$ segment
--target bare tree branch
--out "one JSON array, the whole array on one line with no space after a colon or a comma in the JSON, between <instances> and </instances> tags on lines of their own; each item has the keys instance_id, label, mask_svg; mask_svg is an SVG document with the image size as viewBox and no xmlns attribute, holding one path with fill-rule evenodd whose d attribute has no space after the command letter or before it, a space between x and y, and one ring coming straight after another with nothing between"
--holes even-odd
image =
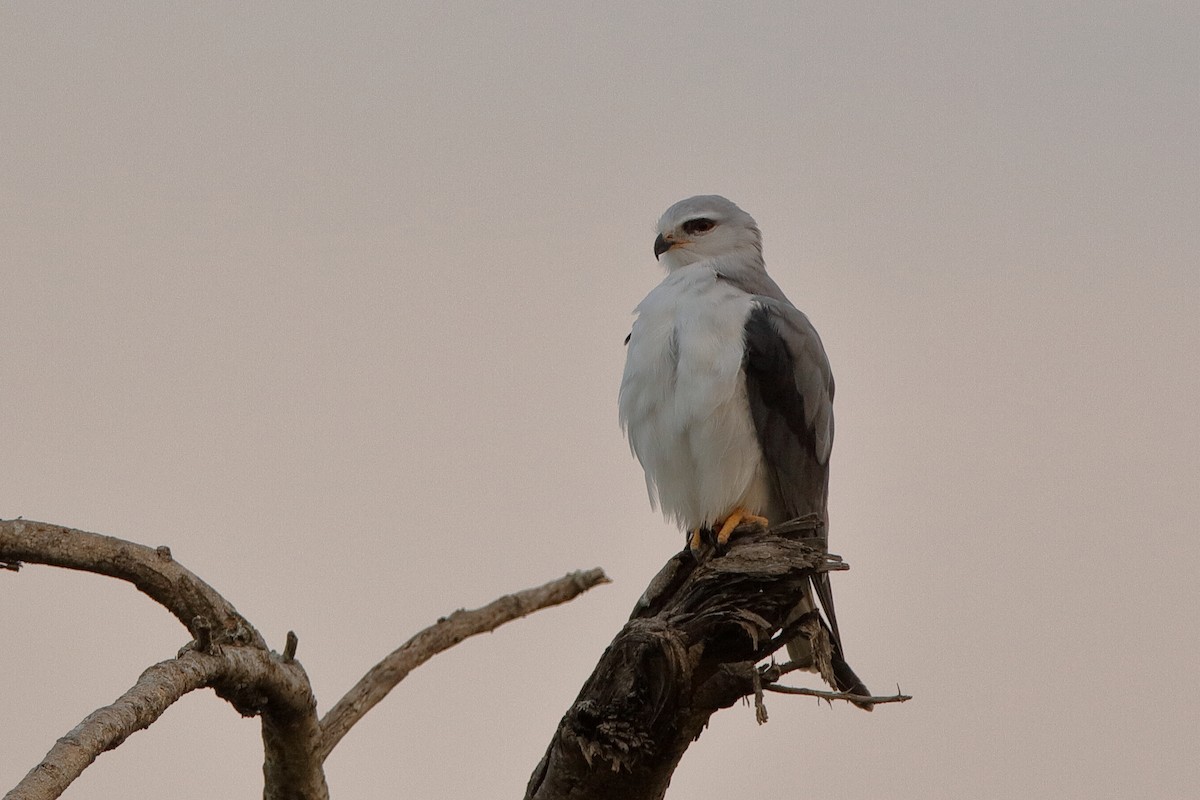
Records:
<instances>
[{"instance_id":1,"label":"bare tree branch","mask_svg":"<svg viewBox=\"0 0 1200 800\"><path fill-rule=\"evenodd\" d=\"M206 620L220 631L222 640L256 645L265 649L266 645L260 634L213 588L173 559L167 546L152 548L117 538L46 523L18 519L0 521L0 560L12 563L29 562L101 574L127 581L170 611L189 631L194 638L199 636L193 625L196 619Z\"/></svg>"},{"instance_id":2,"label":"bare tree branch","mask_svg":"<svg viewBox=\"0 0 1200 800\"><path fill-rule=\"evenodd\" d=\"M783 686L772 684L766 684L761 687L764 691L795 695L810 696L829 701L842 700L853 703L869 703L873 705L892 703L902 703L912 699L912 696L899 693L888 696L865 696L833 691L818 690L800 687Z\"/></svg>"},{"instance_id":3,"label":"bare tree branch","mask_svg":"<svg viewBox=\"0 0 1200 800\"><path fill-rule=\"evenodd\" d=\"M327 797L321 767L312 747L307 754L291 752L296 741L314 741L319 734L316 726L315 705L305 673L296 664L285 665L279 656L251 646L225 646L208 653L186 647L177 658L154 665L141 674L135 685L113 703L94 712L60 739L4 800L48 800L59 796L101 753L119 746L128 736L149 726L185 693L209 686L246 716L262 715L266 740L268 725L288 729L299 726L309 728L273 744L274 754L268 747L267 766L276 765L276 773L266 797Z\"/></svg>"},{"instance_id":4,"label":"bare tree branch","mask_svg":"<svg viewBox=\"0 0 1200 800\"><path fill-rule=\"evenodd\" d=\"M323 735L321 758L327 756L355 723L380 701L414 669L435 655L474 635L491 631L503 624L547 607L567 602L590 588L610 581L599 568L575 572L541 586L506 595L481 608L470 610L458 610L417 634L374 666L321 720Z\"/></svg>"},{"instance_id":5,"label":"bare tree branch","mask_svg":"<svg viewBox=\"0 0 1200 800\"><path fill-rule=\"evenodd\" d=\"M5 796L5 800L47 800L58 797L100 754L121 744L128 736L149 726L173 703L188 692L208 685L223 667L216 659L192 658L175 659L157 664L142 673L136 684L113 703L91 713L73 729L58 740L41 762L30 771L21 782Z\"/></svg>"},{"instance_id":6,"label":"bare tree branch","mask_svg":"<svg viewBox=\"0 0 1200 800\"><path fill-rule=\"evenodd\" d=\"M264 746L264 800L326 800L328 792L321 766L324 759L351 727L414 667L472 635L487 631L538 610L570 600L591 587L609 581L600 569L573 573L544 585L505 596L478 610L459 611L422 632L377 665L326 717L327 731L321 728L309 679L295 656L297 640L290 631L282 656L269 650L260 634L217 591L173 560L167 547L151 548L111 537L50 524L17 519L0 521L0 567L17 570L22 562L46 564L111 576L130 582L165 607L186 626L194 639L173 659L151 667L114 703L92 713L58 742L7 796L6 800L43 800L59 796L99 754L120 745L130 735L149 726L184 693L209 686L243 715L261 717Z\"/></svg>"},{"instance_id":7,"label":"bare tree branch","mask_svg":"<svg viewBox=\"0 0 1200 800\"><path fill-rule=\"evenodd\" d=\"M112 537L34 521L0 520L0 560L12 563L31 562L102 574L128 581L162 605L186 626L195 640L178 659L148 670L150 685L140 683L115 704L97 712L99 718L90 717L74 731L90 745L55 747L22 783L38 775L49 774L64 777L59 793L100 753L149 724L173 701L194 686L184 680L180 694L155 695L164 705L149 717L128 716L128 708L140 708L148 714L155 707L139 702L147 691L158 691L154 680L183 668L179 664L214 658L206 682L245 716L261 716L265 754L265 798L321 798L328 797L318 753L320 734L311 687L300 663L271 653L261 635L214 589L174 560L166 547L151 548ZM67 766L58 764L58 758L68 758ZM194 670L183 673L195 678Z\"/></svg>"}]
</instances>

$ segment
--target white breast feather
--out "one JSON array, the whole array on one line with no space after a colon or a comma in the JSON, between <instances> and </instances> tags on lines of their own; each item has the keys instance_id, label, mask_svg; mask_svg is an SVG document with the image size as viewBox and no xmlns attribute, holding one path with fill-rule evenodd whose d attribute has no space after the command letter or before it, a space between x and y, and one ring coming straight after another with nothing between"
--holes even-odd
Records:
<instances>
[{"instance_id":1,"label":"white breast feather","mask_svg":"<svg viewBox=\"0 0 1200 800\"><path fill-rule=\"evenodd\" d=\"M743 329L753 302L751 296L718 279L710 265L698 264L673 271L637 308L619 399L620 419L635 454L644 467L651 502L686 529L713 525L738 505L753 510L764 508L768 495L761 454L748 405L743 370Z\"/></svg>"}]
</instances>

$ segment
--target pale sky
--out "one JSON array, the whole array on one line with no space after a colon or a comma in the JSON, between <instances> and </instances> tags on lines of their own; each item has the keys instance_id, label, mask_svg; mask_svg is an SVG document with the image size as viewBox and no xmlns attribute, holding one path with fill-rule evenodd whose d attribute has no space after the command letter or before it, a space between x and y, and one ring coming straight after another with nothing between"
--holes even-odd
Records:
<instances>
[{"instance_id":1,"label":"pale sky","mask_svg":"<svg viewBox=\"0 0 1200 800\"><path fill-rule=\"evenodd\" d=\"M682 760L668 797L704 800L809 792L824 798L1185 798L1200 784L1200 705L1191 686L1200 658L1200 416L1200 11L1195 3L608 3L6 3L0 6L0 451L0 517L24 516L160 545L215 586L279 648L293 628L323 712L376 660L439 616L585 567L604 566L615 583L459 646L420 668L346 737L326 765L335 798L519 798L557 723L654 572L684 539L648 507L642 476L616 425L616 396L632 309L661 276L651 252L659 213L694 193L723 193L759 220L770 272L821 331L838 383L831 491L832 545L854 568L833 577L848 660L877 693L901 688L916 699L872 713L769 695L770 723L758 728L751 708L724 710ZM188 640L185 631L154 603L114 580L34 567L0 575L0 787L7 791L70 728ZM87 770L65 797L256 797L261 790L260 726L203 691Z\"/></svg>"}]
</instances>

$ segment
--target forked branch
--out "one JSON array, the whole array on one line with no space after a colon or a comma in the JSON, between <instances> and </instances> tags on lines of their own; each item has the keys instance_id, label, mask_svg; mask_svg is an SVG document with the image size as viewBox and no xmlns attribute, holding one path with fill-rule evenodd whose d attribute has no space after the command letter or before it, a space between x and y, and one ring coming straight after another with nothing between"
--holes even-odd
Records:
<instances>
[{"instance_id":1,"label":"forked branch","mask_svg":"<svg viewBox=\"0 0 1200 800\"><path fill-rule=\"evenodd\" d=\"M544 585L505 596L478 610L459 610L420 633L377 665L319 723L310 682L296 656L296 638L290 632L282 655L269 650L260 634L213 588L173 560L167 547L152 548L115 538L44 523L21 520L0 520L0 565L15 571L24 562L64 567L115 577L129 582L164 606L186 626L194 639L175 658L150 667L127 692L110 705L93 712L54 745L43 760L6 796L4 800L48 800L59 796L101 752L117 747L132 733L145 729L186 692L209 686L244 715L261 717L264 743L264 798L320 800L329 796L321 764L347 731L415 667L462 640L544 608L566 602L608 579L599 569L573 573Z\"/></svg>"}]
</instances>

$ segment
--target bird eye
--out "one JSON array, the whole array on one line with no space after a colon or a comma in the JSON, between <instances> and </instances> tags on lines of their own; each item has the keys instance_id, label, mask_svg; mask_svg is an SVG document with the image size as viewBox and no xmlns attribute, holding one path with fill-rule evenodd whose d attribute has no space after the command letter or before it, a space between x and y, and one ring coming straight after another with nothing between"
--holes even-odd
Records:
<instances>
[{"instance_id":1,"label":"bird eye","mask_svg":"<svg viewBox=\"0 0 1200 800\"><path fill-rule=\"evenodd\" d=\"M682 230L689 235L693 235L707 232L714 228L716 223L712 220L707 218L698 218L683 223Z\"/></svg>"}]
</instances>

